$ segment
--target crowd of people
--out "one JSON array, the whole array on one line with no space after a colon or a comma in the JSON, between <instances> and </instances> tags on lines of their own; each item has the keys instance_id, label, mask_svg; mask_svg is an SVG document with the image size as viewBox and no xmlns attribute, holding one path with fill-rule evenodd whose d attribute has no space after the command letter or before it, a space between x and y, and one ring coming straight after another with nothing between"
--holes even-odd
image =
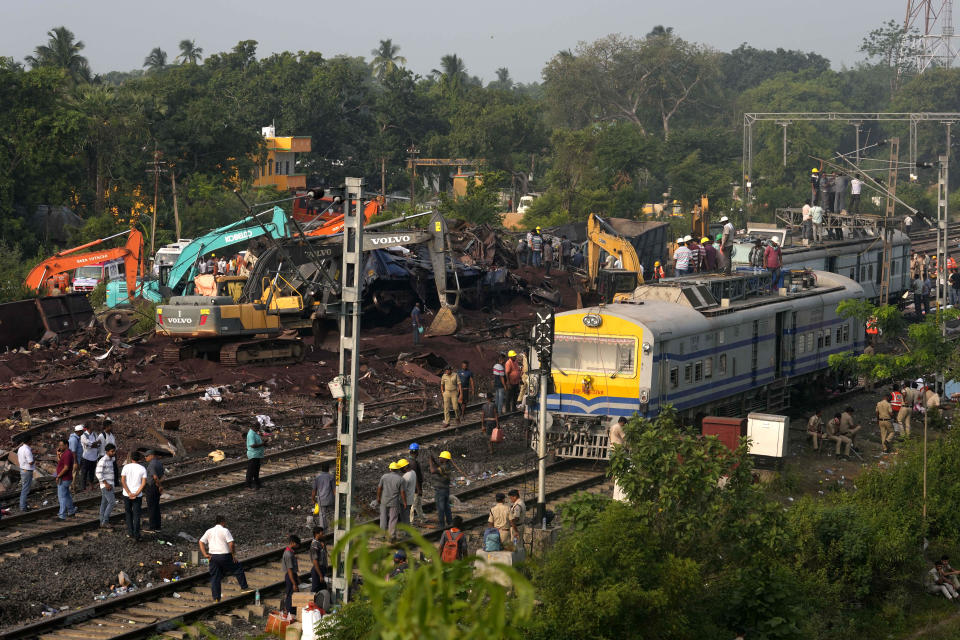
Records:
<instances>
[{"instance_id":1,"label":"crowd of people","mask_svg":"<svg viewBox=\"0 0 960 640\"><path fill-rule=\"evenodd\" d=\"M585 261L582 247L573 243L566 235L554 236L545 236L539 225L518 239L516 250L518 262L521 266L528 266L545 269L545 273L549 276L552 269L565 267L582 268Z\"/></svg>"},{"instance_id":2,"label":"crowd of people","mask_svg":"<svg viewBox=\"0 0 960 640\"><path fill-rule=\"evenodd\" d=\"M930 313L930 297L935 297L939 286L945 303L957 307L960 303L960 271L954 259L950 257L946 263L946 268L938 264L937 255L929 255L923 251L918 252L914 251L911 255L910 264L910 274L911 280L910 289L913 298L915 315L920 319Z\"/></svg>"},{"instance_id":3,"label":"crowd of people","mask_svg":"<svg viewBox=\"0 0 960 640\"><path fill-rule=\"evenodd\" d=\"M923 378L919 378L914 381L892 384L889 391L884 393L875 408L875 417L882 451L889 454L897 437L910 438L913 417L917 414L921 415L933 408L940 406L940 395L932 388L926 384ZM835 443L835 455L841 459L849 459L851 452L860 457L855 440L863 426L856 422L854 408L848 405L843 412L837 413L828 421L824 422L821 408L817 409L807 422L807 432L810 437L813 450L817 452L821 451L825 441Z\"/></svg>"}]
</instances>

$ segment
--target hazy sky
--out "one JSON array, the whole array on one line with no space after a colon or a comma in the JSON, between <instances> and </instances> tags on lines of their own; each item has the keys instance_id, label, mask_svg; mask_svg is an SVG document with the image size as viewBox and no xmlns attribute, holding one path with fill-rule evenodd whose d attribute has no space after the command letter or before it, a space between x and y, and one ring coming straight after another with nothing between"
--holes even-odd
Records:
<instances>
[{"instance_id":1,"label":"hazy sky","mask_svg":"<svg viewBox=\"0 0 960 640\"><path fill-rule=\"evenodd\" d=\"M679 36L727 51L744 42L758 48L782 48L814 51L829 58L836 68L859 61L858 47L864 34L889 19L903 20L907 0L550 0L485 0L481 2L363 1L350 2L239 0L162 0L147 3L140 0L1 0L5 17L0 23L0 54L20 60L47 39L47 30L64 24L86 44L85 52L95 73L140 68L151 48L161 46L173 60L181 38L194 39L206 54L228 50L242 39L258 40L258 58L283 50L315 50L328 57L339 54L368 56L381 38L393 38L412 71L424 75L437 66L442 55L455 52L464 59L469 73L489 81L497 68L506 66L518 82L538 81L544 64L557 52L611 33L642 36L655 25L673 26Z\"/></svg>"}]
</instances>

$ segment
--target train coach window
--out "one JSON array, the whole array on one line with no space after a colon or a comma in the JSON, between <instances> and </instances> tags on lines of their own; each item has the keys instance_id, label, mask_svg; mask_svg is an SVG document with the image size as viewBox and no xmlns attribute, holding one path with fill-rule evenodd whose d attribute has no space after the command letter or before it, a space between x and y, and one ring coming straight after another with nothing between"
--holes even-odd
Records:
<instances>
[{"instance_id":1,"label":"train coach window","mask_svg":"<svg viewBox=\"0 0 960 640\"><path fill-rule=\"evenodd\" d=\"M837 327L836 331L835 340L836 344L841 344L843 341L843 332L842 327Z\"/></svg>"},{"instance_id":2,"label":"train coach window","mask_svg":"<svg viewBox=\"0 0 960 640\"><path fill-rule=\"evenodd\" d=\"M814 343L813 342L814 336L813 332L807 332L805 340L806 344L806 352L812 352Z\"/></svg>"},{"instance_id":3,"label":"train coach window","mask_svg":"<svg viewBox=\"0 0 960 640\"><path fill-rule=\"evenodd\" d=\"M850 339L849 334L850 328L849 324L846 324L842 326L843 332L843 341L848 343Z\"/></svg>"},{"instance_id":4,"label":"train coach window","mask_svg":"<svg viewBox=\"0 0 960 640\"><path fill-rule=\"evenodd\" d=\"M615 373L620 377L633 377L636 372L636 339L607 336L600 337L591 336L556 334L554 343L553 362L555 367L565 371L575 371L611 375Z\"/></svg>"},{"instance_id":5,"label":"train coach window","mask_svg":"<svg viewBox=\"0 0 960 640\"><path fill-rule=\"evenodd\" d=\"M697 361L694 365L694 382L698 382L702 381L703 377L703 373L704 367L703 361Z\"/></svg>"},{"instance_id":6,"label":"train coach window","mask_svg":"<svg viewBox=\"0 0 960 640\"><path fill-rule=\"evenodd\" d=\"M824 347L830 347L831 345L831 334L830 330L825 330L824 333Z\"/></svg>"},{"instance_id":7,"label":"train coach window","mask_svg":"<svg viewBox=\"0 0 960 640\"><path fill-rule=\"evenodd\" d=\"M725 375L727 367L727 354L721 354L718 359L718 375Z\"/></svg>"},{"instance_id":8,"label":"train coach window","mask_svg":"<svg viewBox=\"0 0 960 640\"><path fill-rule=\"evenodd\" d=\"M684 379L685 383L692 383L693 379L693 364L686 364L684 370Z\"/></svg>"},{"instance_id":9,"label":"train coach window","mask_svg":"<svg viewBox=\"0 0 960 640\"><path fill-rule=\"evenodd\" d=\"M851 268L849 273L849 277L851 280L855 280L855 268Z\"/></svg>"},{"instance_id":10,"label":"train coach window","mask_svg":"<svg viewBox=\"0 0 960 640\"><path fill-rule=\"evenodd\" d=\"M677 388L679 385L679 367L670 367L670 384L672 388Z\"/></svg>"},{"instance_id":11,"label":"train coach window","mask_svg":"<svg viewBox=\"0 0 960 640\"><path fill-rule=\"evenodd\" d=\"M712 372L713 366L713 357L709 357L704 360L703 369L703 374L705 378L711 378L713 371Z\"/></svg>"}]
</instances>

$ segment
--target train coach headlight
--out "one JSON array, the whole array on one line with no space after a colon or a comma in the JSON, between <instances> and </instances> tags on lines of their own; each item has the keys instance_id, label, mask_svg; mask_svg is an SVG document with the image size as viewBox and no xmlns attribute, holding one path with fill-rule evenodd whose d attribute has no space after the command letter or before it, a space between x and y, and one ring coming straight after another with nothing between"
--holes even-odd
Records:
<instances>
[{"instance_id":1,"label":"train coach headlight","mask_svg":"<svg viewBox=\"0 0 960 640\"><path fill-rule=\"evenodd\" d=\"M651 346L649 342L644 342L642 345L642 349L644 354L648 354L650 353L652 349L652 344Z\"/></svg>"},{"instance_id":2,"label":"train coach headlight","mask_svg":"<svg viewBox=\"0 0 960 640\"><path fill-rule=\"evenodd\" d=\"M581 319L584 325L590 328L596 328L601 326L602 322L602 317L597 314L587 314Z\"/></svg>"},{"instance_id":3,"label":"train coach headlight","mask_svg":"<svg viewBox=\"0 0 960 640\"><path fill-rule=\"evenodd\" d=\"M649 397L648 392L647 390L641 390L639 396L639 402L642 404L648 404Z\"/></svg>"}]
</instances>

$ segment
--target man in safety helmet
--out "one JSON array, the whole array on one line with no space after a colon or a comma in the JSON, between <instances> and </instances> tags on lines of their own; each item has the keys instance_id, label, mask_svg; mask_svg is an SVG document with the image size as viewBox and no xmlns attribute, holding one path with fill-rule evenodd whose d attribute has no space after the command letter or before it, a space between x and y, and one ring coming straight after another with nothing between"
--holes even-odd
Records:
<instances>
[{"instance_id":1,"label":"man in safety helmet","mask_svg":"<svg viewBox=\"0 0 960 640\"><path fill-rule=\"evenodd\" d=\"M408 453L410 461L410 466L416 476L416 488L410 505L409 516L409 523L413 524L417 514L419 514L421 519L425 519L426 515L422 507L423 481L423 472L419 460L419 447L418 443L412 443L409 447Z\"/></svg>"},{"instance_id":2,"label":"man in safety helmet","mask_svg":"<svg viewBox=\"0 0 960 640\"><path fill-rule=\"evenodd\" d=\"M660 261L655 261L654 265L653 274L653 278L654 282L655 282L665 277L665 273Z\"/></svg>"},{"instance_id":3,"label":"man in safety helmet","mask_svg":"<svg viewBox=\"0 0 960 640\"><path fill-rule=\"evenodd\" d=\"M543 249L544 240L541 234L541 227L537 226L534 233L530 239L533 262L533 266L537 268L542 267Z\"/></svg>"},{"instance_id":4,"label":"man in safety helmet","mask_svg":"<svg viewBox=\"0 0 960 640\"><path fill-rule=\"evenodd\" d=\"M718 255L716 250L710 241L709 237L705 236L701 238L701 249L704 253L703 260L703 271L712 272L716 270L718 262Z\"/></svg>"},{"instance_id":5,"label":"man in safety helmet","mask_svg":"<svg viewBox=\"0 0 960 640\"><path fill-rule=\"evenodd\" d=\"M452 516L449 496L450 492L451 466L452 456L449 451L442 451L436 460L431 457L430 464L430 471L434 476L435 499L438 517L438 526L442 531L452 524Z\"/></svg>"},{"instance_id":6,"label":"man in safety helmet","mask_svg":"<svg viewBox=\"0 0 960 640\"><path fill-rule=\"evenodd\" d=\"M723 224L722 234L720 243L724 266L723 267L725 275L730 275L732 266L732 257L735 234L735 230L734 226L727 216L722 216L719 221Z\"/></svg>"},{"instance_id":7,"label":"man in safety helmet","mask_svg":"<svg viewBox=\"0 0 960 640\"><path fill-rule=\"evenodd\" d=\"M821 177L818 169L815 166L811 171L810 180L812 192L812 203L817 203L820 201L821 191Z\"/></svg>"},{"instance_id":8,"label":"man in safety helmet","mask_svg":"<svg viewBox=\"0 0 960 640\"><path fill-rule=\"evenodd\" d=\"M507 399L506 400L507 410L511 411L515 409L518 399L518 394L523 372L523 366L517 359L517 352L511 349L508 353L508 357L504 366L505 370L505 382Z\"/></svg>"}]
</instances>

